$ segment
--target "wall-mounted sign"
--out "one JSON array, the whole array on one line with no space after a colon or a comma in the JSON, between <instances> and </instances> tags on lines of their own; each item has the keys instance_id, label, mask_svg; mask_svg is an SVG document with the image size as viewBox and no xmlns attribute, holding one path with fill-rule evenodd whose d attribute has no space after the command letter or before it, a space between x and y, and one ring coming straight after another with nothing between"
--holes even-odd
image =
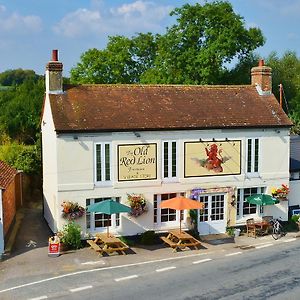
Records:
<instances>
[{"instance_id":1,"label":"wall-mounted sign","mask_svg":"<svg viewBox=\"0 0 300 300\"><path fill-rule=\"evenodd\" d=\"M118 181L127 181L144 180L148 180L157 179L157 144L131 144L129 145L118 145Z\"/></svg>"},{"instance_id":2,"label":"wall-mounted sign","mask_svg":"<svg viewBox=\"0 0 300 300\"><path fill-rule=\"evenodd\" d=\"M224 175L235 175L241 173L241 141L237 140L229 140L227 141L191 142L185 142L185 148L184 146L185 154L184 177L192 177Z\"/></svg>"}]
</instances>

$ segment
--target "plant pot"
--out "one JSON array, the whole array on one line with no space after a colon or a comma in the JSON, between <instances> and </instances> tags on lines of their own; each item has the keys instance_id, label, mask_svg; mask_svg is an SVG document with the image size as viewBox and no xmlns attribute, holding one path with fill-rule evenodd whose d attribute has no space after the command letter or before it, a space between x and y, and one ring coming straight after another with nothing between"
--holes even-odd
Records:
<instances>
[{"instance_id":1,"label":"plant pot","mask_svg":"<svg viewBox=\"0 0 300 300\"><path fill-rule=\"evenodd\" d=\"M296 223L298 227L298 231L300 231L300 222L296 222Z\"/></svg>"}]
</instances>

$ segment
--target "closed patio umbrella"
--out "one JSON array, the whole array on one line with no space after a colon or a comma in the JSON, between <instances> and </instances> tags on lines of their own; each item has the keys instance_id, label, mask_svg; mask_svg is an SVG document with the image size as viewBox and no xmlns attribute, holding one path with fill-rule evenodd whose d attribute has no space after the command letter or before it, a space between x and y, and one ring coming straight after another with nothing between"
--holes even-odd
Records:
<instances>
[{"instance_id":1,"label":"closed patio umbrella","mask_svg":"<svg viewBox=\"0 0 300 300\"><path fill-rule=\"evenodd\" d=\"M91 212L102 213L109 215L110 215L123 212L130 212L131 210L131 208L116 201L112 199L108 199L108 200L103 201L87 206L87 212ZM107 225L107 236L109 236L109 225Z\"/></svg>"},{"instance_id":2,"label":"closed patio umbrella","mask_svg":"<svg viewBox=\"0 0 300 300\"><path fill-rule=\"evenodd\" d=\"M177 210L196 209L202 209L204 208L204 204L202 202L198 202L198 201L183 197L179 196L181 197L175 197L161 202L160 207L161 208L168 208ZM180 216L180 233L181 231L181 214Z\"/></svg>"},{"instance_id":3,"label":"closed patio umbrella","mask_svg":"<svg viewBox=\"0 0 300 300\"><path fill-rule=\"evenodd\" d=\"M262 206L269 205L273 205L279 203L279 200L275 198L270 195L266 194L255 194L246 198L246 202L248 202L248 203Z\"/></svg>"}]
</instances>

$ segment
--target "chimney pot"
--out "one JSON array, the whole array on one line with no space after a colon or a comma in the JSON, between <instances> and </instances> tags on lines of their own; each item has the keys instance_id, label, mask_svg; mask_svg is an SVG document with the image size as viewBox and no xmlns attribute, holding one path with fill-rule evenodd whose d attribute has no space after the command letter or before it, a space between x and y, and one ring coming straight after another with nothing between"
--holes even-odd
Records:
<instances>
[{"instance_id":1,"label":"chimney pot","mask_svg":"<svg viewBox=\"0 0 300 300\"><path fill-rule=\"evenodd\" d=\"M63 65L62 63L58 61L58 50L52 50L52 60L47 63L46 68L46 78L45 76L46 84L46 93L56 94L63 93L63 76L62 78Z\"/></svg>"},{"instance_id":2,"label":"chimney pot","mask_svg":"<svg viewBox=\"0 0 300 300\"><path fill-rule=\"evenodd\" d=\"M272 69L269 67L264 65L264 60L260 58L258 65L258 66L252 68L251 71L251 84L255 86L260 94L264 95L268 95L272 93Z\"/></svg>"},{"instance_id":3,"label":"chimney pot","mask_svg":"<svg viewBox=\"0 0 300 300\"><path fill-rule=\"evenodd\" d=\"M58 61L58 50L54 49L56 50L52 50L52 61Z\"/></svg>"}]
</instances>

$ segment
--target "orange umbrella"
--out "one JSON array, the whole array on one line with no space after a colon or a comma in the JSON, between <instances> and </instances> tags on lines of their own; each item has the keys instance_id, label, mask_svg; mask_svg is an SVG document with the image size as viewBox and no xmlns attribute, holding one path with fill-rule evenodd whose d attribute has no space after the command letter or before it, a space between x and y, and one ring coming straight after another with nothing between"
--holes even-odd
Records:
<instances>
[{"instance_id":1,"label":"orange umbrella","mask_svg":"<svg viewBox=\"0 0 300 300\"><path fill-rule=\"evenodd\" d=\"M200 202L187 198L180 196L182 197L175 197L161 202L160 207L161 208L168 208L177 210L194 209L202 209L204 208L204 204L201 202ZM180 233L181 231L181 214L180 216Z\"/></svg>"}]
</instances>

